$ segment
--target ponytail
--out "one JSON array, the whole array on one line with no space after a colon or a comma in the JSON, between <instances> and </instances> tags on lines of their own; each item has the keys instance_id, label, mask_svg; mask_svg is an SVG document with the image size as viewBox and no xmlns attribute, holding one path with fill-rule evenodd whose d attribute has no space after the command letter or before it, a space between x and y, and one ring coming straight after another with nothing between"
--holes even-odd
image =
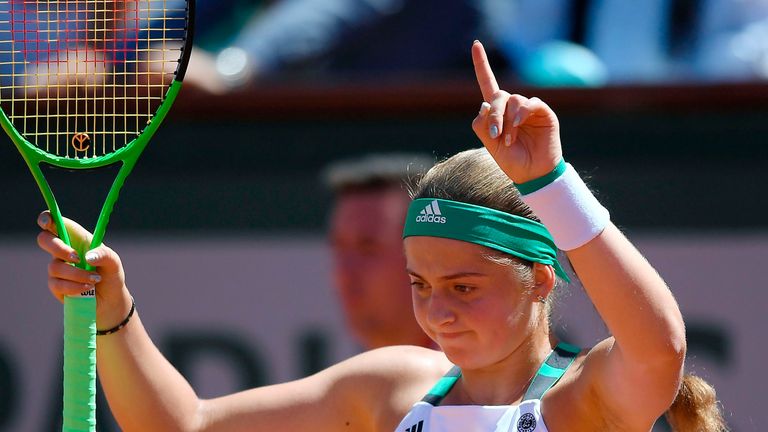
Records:
<instances>
[{"instance_id":1,"label":"ponytail","mask_svg":"<svg viewBox=\"0 0 768 432\"><path fill-rule=\"evenodd\" d=\"M665 415L668 422L675 432L728 432L727 426L722 416L719 403L717 399L715 389L703 379L687 373L683 378L677 395L673 403Z\"/></svg>"}]
</instances>

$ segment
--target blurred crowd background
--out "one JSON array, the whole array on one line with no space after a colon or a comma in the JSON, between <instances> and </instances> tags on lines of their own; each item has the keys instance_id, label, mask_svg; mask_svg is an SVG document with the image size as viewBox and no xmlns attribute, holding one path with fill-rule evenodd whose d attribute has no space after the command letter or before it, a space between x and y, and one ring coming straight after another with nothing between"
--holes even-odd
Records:
<instances>
[{"instance_id":1,"label":"blurred crowd background","mask_svg":"<svg viewBox=\"0 0 768 432\"><path fill-rule=\"evenodd\" d=\"M300 79L316 83L392 79L464 78L472 67L465 52L473 39L482 39L493 54L495 67L507 77L523 84L547 86L594 86L639 83L695 83L762 80L768 78L768 2L761 0L647 0L630 2L617 0L260 0L200 0L197 14L200 24L197 48L197 64L190 76L191 82L216 92L232 87L271 80Z\"/></svg>"},{"instance_id":2,"label":"blurred crowd background","mask_svg":"<svg viewBox=\"0 0 768 432\"><path fill-rule=\"evenodd\" d=\"M361 350L346 324L338 286L347 276L333 273L335 240L328 234L335 197L322 177L328 166L342 159L381 153L420 154L434 161L479 144L469 126L481 103L468 51L474 39L482 39L503 88L544 99L559 115L565 156L583 175L613 216L669 283L687 320L689 345L688 368L715 384L734 432L761 431L768 422L758 373L768 352L764 340L767 275L760 271L768 254L768 202L765 198L768 125L768 0L197 0L195 48L180 97L126 184L112 217L105 242L121 252L142 318L162 349L207 397L261 384L297 378ZM26 167L8 139L0 148L0 182L5 185L0 215L0 266L6 297L0 308L0 431L52 431L59 419L61 309L46 290L45 257L35 246L36 218L44 204ZM98 173L47 173L64 214L92 227L114 171ZM585 347L605 332L576 284L556 314L562 334ZM117 431L102 408L100 432ZM370 263L381 263L379 249L363 248Z\"/></svg>"},{"instance_id":3,"label":"blurred crowd background","mask_svg":"<svg viewBox=\"0 0 768 432\"><path fill-rule=\"evenodd\" d=\"M198 0L196 7L196 45L188 78L190 84L211 93L222 93L251 85L273 81L306 82L317 84L402 80L461 79L472 69L465 51L474 39L482 39L492 56L495 69L511 81L524 85L555 87L674 83L701 83L759 81L768 78L768 3L763 0L647 0L632 2L612 0ZM86 23L83 15L93 4L72 2L15 7L15 0L0 4L0 9L12 11L14 21L0 23L0 33L39 34L23 49L25 60L34 62L43 57L78 60L98 32L98 23ZM151 18L152 2L130 4L114 19L124 25L114 32L114 46L103 47L105 52L113 52L142 39L140 21ZM0 66L7 71L23 62L4 49L0 54ZM63 27L50 28L50 16L69 17L70 23ZM172 15L184 14L184 1L169 0L170 6ZM82 29L96 25L90 37Z\"/></svg>"}]
</instances>

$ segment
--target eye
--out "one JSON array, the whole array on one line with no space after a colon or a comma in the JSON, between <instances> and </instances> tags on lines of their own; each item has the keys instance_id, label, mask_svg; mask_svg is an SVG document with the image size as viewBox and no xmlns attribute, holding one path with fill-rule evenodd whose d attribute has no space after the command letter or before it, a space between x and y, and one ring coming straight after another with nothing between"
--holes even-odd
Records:
<instances>
[{"instance_id":1,"label":"eye","mask_svg":"<svg viewBox=\"0 0 768 432\"><path fill-rule=\"evenodd\" d=\"M424 293L428 292L429 288L430 287L423 282L419 280L412 280L410 284L413 291L414 291L420 294L424 294Z\"/></svg>"},{"instance_id":2,"label":"eye","mask_svg":"<svg viewBox=\"0 0 768 432\"><path fill-rule=\"evenodd\" d=\"M475 287L470 286L466 285L456 284L458 285L454 285L454 290L462 294L467 294L471 293L475 291Z\"/></svg>"}]
</instances>

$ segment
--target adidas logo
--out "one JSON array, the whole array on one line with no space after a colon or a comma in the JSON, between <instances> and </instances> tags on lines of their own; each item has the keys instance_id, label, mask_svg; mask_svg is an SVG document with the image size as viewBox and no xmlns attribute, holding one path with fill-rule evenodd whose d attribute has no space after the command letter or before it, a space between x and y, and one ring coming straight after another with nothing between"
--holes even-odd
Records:
<instances>
[{"instance_id":1,"label":"adidas logo","mask_svg":"<svg viewBox=\"0 0 768 432\"><path fill-rule=\"evenodd\" d=\"M435 200L429 204L422 210L421 209L420 215L416 217L416 222L420 222L439 223L443 224L446 223L446 217L442 216L437 200Z\"/></svg>"},{"instance_id":2,"label":"adidas logo","mask_svg":"<svg viewBox=\"0 0 768 432\"><path fill-rule=\"evenodd\" d=\"M424 421L422 420L415 424L410 428L406 428L405 432L422 432L423 426Z\"/></svg>"}]
</instances>

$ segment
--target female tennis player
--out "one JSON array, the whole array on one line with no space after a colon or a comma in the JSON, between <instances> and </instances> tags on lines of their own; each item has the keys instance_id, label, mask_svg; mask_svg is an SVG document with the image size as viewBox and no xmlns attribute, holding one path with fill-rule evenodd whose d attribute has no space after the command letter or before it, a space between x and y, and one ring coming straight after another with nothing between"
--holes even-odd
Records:
<instances>
[{"instance_id":1,"label":"female tennis player","mask_svg":"<svg viewBox=\"0 0 768 432\"><path fill-rule=\"evenodd\" d=\"M366 352L298 381L249 390L204 401L159 352L144 329L127 288L119 256L104 245L84 257L97 270L91 273L66 264L78 260L75 251L57 238L47 213L41 214L39 245L54 257L49 269L49 287L57 298L96 286L98 303L98 371L112 411L125 431L250 431L254 430L408 432L508 431L512 432L649 431L654 423L676 400L670 420L678 431L723 431L712 389L698 379L682 379L686 346L683 319L672 294L654 269L611 222L608 211L594 198L572 167L563 162L557 117L544 102L499 90L480 42L472 47L477 78L485 100L472 126L485 147L460 153L435 166L416 184L404 231L404 245L412 286L414 311L420 325L443 352L417 347L388 347ZM557 249L563 249L612 336L585 351L557 340L550 330L547 300L559 279L569 279L556 258ZM73 222L68 222L73 237L86 242L89 234Z\"/></svg>"}]
</instances>

